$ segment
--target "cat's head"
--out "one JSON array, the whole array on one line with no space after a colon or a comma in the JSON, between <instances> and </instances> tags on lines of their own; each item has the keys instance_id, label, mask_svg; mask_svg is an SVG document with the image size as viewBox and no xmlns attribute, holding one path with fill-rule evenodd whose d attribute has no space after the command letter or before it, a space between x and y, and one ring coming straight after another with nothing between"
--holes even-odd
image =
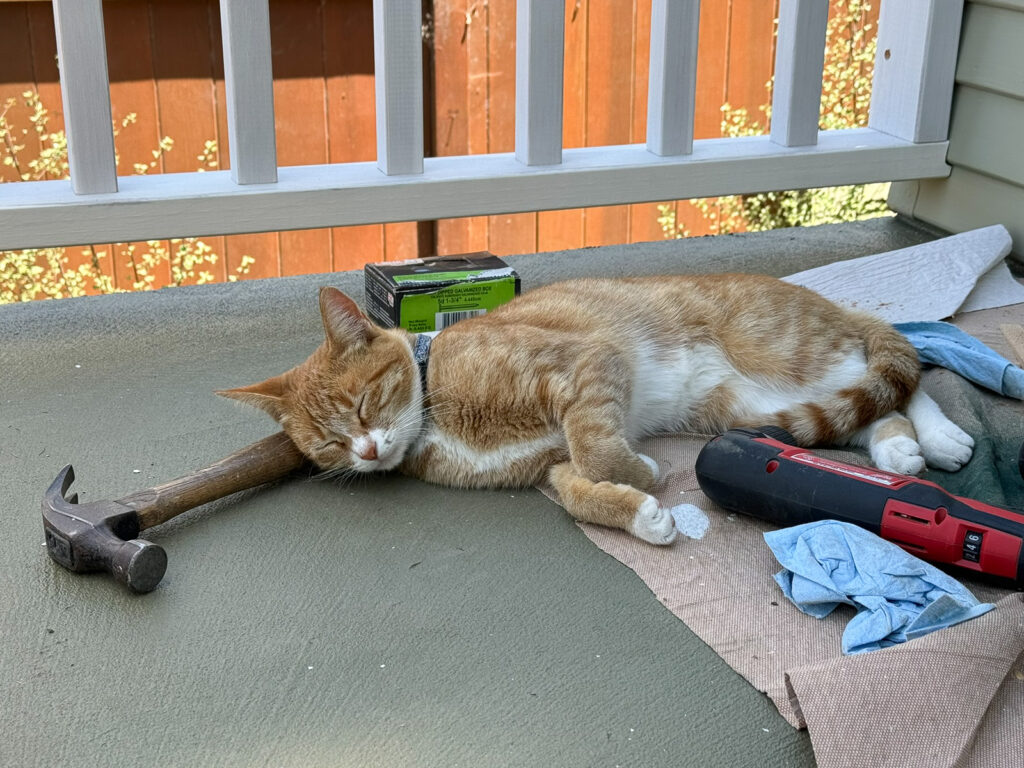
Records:
<instances>
[{"instance_id":1,"label":"cat's head","mask_svg":"<svg viewBox=\"0 0 1024 768\"><path fill-rule=\"evenodd\" d=\"M306 361L287 372L250 386L224 390L217 393L258 407L275 418L304 455L324 470L352 469L364 472L390 469L398 465L420 432L423 417L421 384L412 351L412 335L401 329L381 329L366 318L348 296L333 288L325 287L320 290L320 309L326 336L325 341Z\"/></svg>"}]
</instances>

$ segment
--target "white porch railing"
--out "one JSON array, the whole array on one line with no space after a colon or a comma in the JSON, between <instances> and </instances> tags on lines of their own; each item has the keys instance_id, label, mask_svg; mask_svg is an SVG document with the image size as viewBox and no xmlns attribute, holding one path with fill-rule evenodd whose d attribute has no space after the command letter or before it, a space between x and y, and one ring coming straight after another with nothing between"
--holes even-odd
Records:
<instances>
[{"instance_id":1,"label":"white porch railing","mask_svg":"<svg viewBox=\"0 0 1024 768\"><path fill-rule=\"evenodd\" d=\"M275 148L268 0L220 0L230 145L230 171L116 177L101 0L53 0L71 180L0 184L0 249L9 249L323 227L605 205L800 188L946 176L947 132L963 0L882 0L869 128L840 131L817 130L828 0L781 0L770 136L693 140L699 0L653 0L647 144L562 149L562 74L565 4L560 0L519 0L517 8L516 115L515 153L424 159L420 0L374 0L378 162L278 167Z\"/></svg>"}]
</instances>

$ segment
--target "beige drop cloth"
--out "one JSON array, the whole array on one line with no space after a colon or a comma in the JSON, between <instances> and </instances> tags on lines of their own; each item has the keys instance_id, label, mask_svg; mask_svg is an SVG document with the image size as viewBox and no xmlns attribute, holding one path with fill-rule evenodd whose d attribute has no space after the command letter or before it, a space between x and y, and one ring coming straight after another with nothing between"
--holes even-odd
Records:
<instances>
[{"instance_id":1,"label":"beige drop cloth","mask_svg":"<svg viewBox=\"0 0 1024 768\"><path fill-rule=\"evenodd\" d=\"M856 656L842 656L840 637L854 610L843 605L823 621L807 616L786 600L771 576L781 569L761 537L770 525L716 508L699 490L693 466L707 436L654 437L640 445L640 451L658 460L663 477L654 493L666 507L689 501L707 511L712 524L703 540L680 538L670 547L659 549L618 530L581 525L590 540L635 571L666 606L756 688L767 694L790 724L808 729L819 765L825 767L1019 768L1024 765L1024 595L964 579L979 599L997 602L997 608L982 617L895 647ZM925 375L925 387L952 417L977 437L997 422L1024 438L1024 404L984 394L946 370L933 370ZM1024 319L1024 305L969 315L964 327L1005 354L1013 354L987 331L1012 318ZM972 464L997 461L987 439L982 439ZM828 451L824 454L848 461L865 461L854 454ZM989 496L990 503L1007 503Z\"/></svg>"}]
</instances>

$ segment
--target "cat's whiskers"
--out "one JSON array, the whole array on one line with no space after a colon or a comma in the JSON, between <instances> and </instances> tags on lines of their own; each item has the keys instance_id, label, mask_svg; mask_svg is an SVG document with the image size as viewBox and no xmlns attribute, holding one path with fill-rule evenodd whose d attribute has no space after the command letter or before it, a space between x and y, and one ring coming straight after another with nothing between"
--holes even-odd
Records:
<instances>
[{"instance_id":1,"label":"cat's whiskers","mask_svg":"<svg viewBox=\"0 0 1024 768\"><path fill-rule=\"evenodd\" d=\"M396 371L401 374L411 370L415 367L418 367L418 364L414 361L413 361L400 366L396 366Z\"/></svg>"},{"instance_id":2,"label":"cat's whiskers","mask_svg":"<svg viewBox=\"0 0 1024 768\"><path fill-rule=\"evenodd\" d=\"M326 470L324 470L312 476L310 479L317 482L330 481L337 481L341 486L345 487L359 477L360 473L350 466L344 466Z\"/></svg>"},{"instance_id":3,"label":"cat's whiskers","mask_svg":"<svg viewBox=\"0 0 1024 768\"><path fill-rule=\"evenodd\" d=\"M403 430L410 426L423 426L431 419L439 415L444 415L455 411L457 406L451 403L435 404L423 407L416 407L411 404L402 409L396 417L395 430Z\"/></svg>"}]
</instances>

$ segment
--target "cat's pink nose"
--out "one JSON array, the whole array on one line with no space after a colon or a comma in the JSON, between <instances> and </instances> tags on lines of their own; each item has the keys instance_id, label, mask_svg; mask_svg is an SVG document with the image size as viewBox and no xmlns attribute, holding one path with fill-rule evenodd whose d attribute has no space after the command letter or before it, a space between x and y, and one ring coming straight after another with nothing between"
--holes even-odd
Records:
<instances>
[{"instance_id":1,"label":"cat's pink nose","mask_svg":"<svg viewBox=\"0 0 1024 768\"><path fill-rule=\"evenodd\" d=\"M367 446L361 450L358 454L360 458L366 461L376 460L378 457L376 442L370 441Z\"/></svg>"}]
</instances>

